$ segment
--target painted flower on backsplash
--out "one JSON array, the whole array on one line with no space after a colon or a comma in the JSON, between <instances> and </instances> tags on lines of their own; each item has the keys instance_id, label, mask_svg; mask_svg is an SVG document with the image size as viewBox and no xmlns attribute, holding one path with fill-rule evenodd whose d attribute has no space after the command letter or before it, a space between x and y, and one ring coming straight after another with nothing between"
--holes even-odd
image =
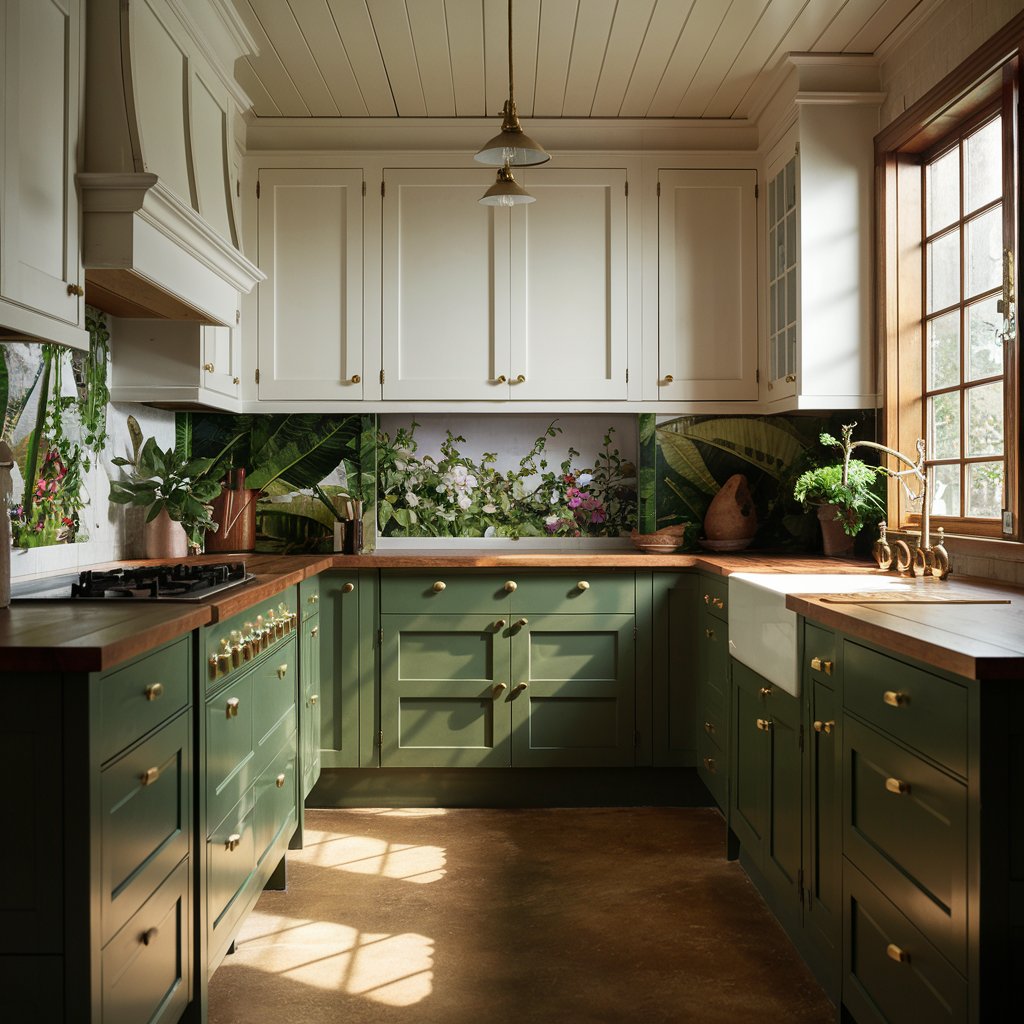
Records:
<instances>
[{"instance_id":1,"label":"painted flower on backsplash","mask_svg":"<svg viewBox=\"0 0 1024 1024\"><path fill-rule=\"evenodd\" d=\"M477 462L463 455L458 448L466 439L448 432L437 457L419 454L415 437L416 421L407 429L398 429L393 439L384 432L378 437L379 529L384 536L429 537L555 537L616 536L629 531L636 518L635 467L613 445L611 428L604 437L604 448L589 468L574 465L581 453L570 447L557 472L549 466L547 446L562 430L553 422L519 461L517 468L501 472L496 467L497 453L484 453Z\"/></svg>"}]
</instances>

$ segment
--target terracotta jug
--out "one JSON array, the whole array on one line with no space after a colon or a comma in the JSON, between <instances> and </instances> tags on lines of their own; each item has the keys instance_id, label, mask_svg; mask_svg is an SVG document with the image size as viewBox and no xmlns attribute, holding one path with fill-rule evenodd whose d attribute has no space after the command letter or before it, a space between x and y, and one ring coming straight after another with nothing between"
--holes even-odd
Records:
<instances>
[{"instance_id":1,"label":"terracotta jug","mask_svg":"<svg viewBox=\"0 0 1024 1024\"><path fill-rule=\"evenodd\" d=\"M737 545L752 540L756 533L758 524L756 510L746 477L742 474L733 474L725 483L709 505L704 521L705 538L712 542L733 542Z\"/></svg>"}]
</instances>

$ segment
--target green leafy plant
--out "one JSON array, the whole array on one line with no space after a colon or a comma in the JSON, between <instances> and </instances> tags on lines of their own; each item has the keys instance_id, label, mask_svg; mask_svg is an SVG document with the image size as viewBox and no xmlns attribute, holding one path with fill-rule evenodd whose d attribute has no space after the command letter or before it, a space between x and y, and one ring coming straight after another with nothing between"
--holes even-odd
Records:
<instances>
[{"instance_id":1,"label":"green leafy plant","mask_svg":"<svg viewBox=\"0 0 1024 1024\"><path fill-rule=\"evenodd\" d=\"M806 508L812 505L832 504L836 506L836 518L842 522L844 532L854 537L867 522L877 521L885 516L885 505L880 493L881 470L856 459L845 459L839 463L820 466L807 470L799 476L794 487L794 497ZM827 447L836 447L844 451L850 443L853 425L844 426L842 441L827 433L820 434L820 443Z\"/></svg>"},{"instance_id":2,"label":"green leafy plant","mask_svg":"<svg viewBox=\"0 0 1024 1024\"><path fill-rule=\"evenodd\" d=\"M215 532L219 526L212 518L212 502L221 492L221 484L209 474L216 460L209 458L188 459L172 447L162 451L152 436L139 446L137 428L135 423L132 459L116 457L112 460L114 464L131 470L127 481L111 481L110 501L119 504L129 504L147 509L146 521L151 522L164 510L172 521L180 522L185 529L191 550L200 550L204 532Z\"/></svg>"}]
</instances>

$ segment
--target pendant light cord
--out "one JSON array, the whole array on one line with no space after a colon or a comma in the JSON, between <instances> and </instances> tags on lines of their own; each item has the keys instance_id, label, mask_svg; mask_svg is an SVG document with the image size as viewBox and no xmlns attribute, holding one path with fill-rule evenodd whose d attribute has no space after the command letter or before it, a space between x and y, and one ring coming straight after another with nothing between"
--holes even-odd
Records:
<instances>
[{"instance_id":1,"label":"pendant light cord","mask_svg":"<svg viewBox=\"0 0 1024 1024\"><path fill-rule=\"evenodd\" d=\"M512 0L509 0L508 7L508 49L509 71L509 105L512 110L515 110L514 95L513 68L513 53L512 30L513 21L512 14Z\"/></svg>"}]
</instances>

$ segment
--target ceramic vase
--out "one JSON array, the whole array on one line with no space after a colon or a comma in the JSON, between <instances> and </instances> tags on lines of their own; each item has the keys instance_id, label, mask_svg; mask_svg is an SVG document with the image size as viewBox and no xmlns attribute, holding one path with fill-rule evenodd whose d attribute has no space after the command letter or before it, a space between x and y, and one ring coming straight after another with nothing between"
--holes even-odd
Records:
<instances>
[{"instance_id":1,"label":"ceramic vase","mask_svg":"<svg viewBox=\"0 0 1024 1024\"><path fill-rule=\"evenodd\" d=\"M188 555L188 544L186 531L180 522L172 521L164 509L156 518L144 524L144 556L149 559L173 559L180 560Z\"/></svg>"},{"instance_id":2,"label":"ceramic vase","mask_svg":"<svg viewBox=\"0 0 1024 1024\"><path fill-rule=\"evenodd\" d=\"M839 507L834 504L822 504L817 507L817 516L821 527L823 543L823 554L830 557L838 557L852 555L855 539L844 531L842 521L838 516Z\"/></svg>"},{"instance_id":3,"label":"ceramic vase","mask_svg":"<svg viewBox=\"0 0 1024 1024\"><path fill-rule=\"evenodd\" d=\"M257 489L240 488L224 490L212 503L212 519L219 524L219 530L205 534L205 552L251 552L255 550L256 532L256 503L261 492Z\"/></svg>"}]
</instances>

